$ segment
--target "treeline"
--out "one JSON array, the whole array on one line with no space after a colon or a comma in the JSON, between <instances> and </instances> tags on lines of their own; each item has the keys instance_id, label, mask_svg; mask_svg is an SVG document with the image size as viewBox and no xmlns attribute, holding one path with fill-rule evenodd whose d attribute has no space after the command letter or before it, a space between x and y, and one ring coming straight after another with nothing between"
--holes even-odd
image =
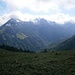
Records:
<instances>
[{"instance_id":1,"label":"treeline","mask_svg":"<svg viewBox=\"0 0 75 75\"><path fill-rule=\"evenodd\" d=\"M27 50L23 50L22 48L19 49L15 47L11 46L9 46L4 44L0 46L0 48L11 51L19 52L23 52L34 53L34 51Z\"/></svg>"}]
</instances>

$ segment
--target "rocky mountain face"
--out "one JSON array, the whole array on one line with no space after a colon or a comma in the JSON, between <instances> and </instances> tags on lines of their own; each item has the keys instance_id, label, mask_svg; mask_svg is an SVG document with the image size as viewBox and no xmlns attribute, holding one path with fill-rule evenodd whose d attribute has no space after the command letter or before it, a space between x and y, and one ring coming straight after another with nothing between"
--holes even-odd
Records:
<instances>
[{"instance_id":1,"label":"rocky mountain face","mask_svg":"<svg viewBox=\"0 0 75 75\"><path fill-rule=\"evenodd\" d=\"M5 23L5 24L0 27L0 45L4 44L6 45L13 46L18 48L22 48L23 50L27 50L36 51L41 50L45 48L46 48L53 43L63 40L71 36L75 33L75 28L74 30L75 25L71 23L70 22L68 26L68 23L63 24L65 25L60 25L54 22L48 21L44 19L37 19L36 22L28 21L30 22L22 21L18 19L11 18L10 20Z\"/></svg>"}]
</instances>

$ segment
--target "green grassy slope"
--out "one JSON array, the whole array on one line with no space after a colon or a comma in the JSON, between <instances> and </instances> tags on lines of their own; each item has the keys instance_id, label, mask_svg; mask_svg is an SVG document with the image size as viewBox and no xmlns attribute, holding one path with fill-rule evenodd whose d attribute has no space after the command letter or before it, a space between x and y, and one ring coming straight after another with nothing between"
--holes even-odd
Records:
<instances>
[{"instance_id":1,"label":"green grassy slope","mask_svg":"<svg viewBox=\"0 0 75 75\"><path fill-rule=\"evenodd\" d=\"M75 75L75 50L59 51L55 51L47 53L32 53L16 52L8 51L1 49L0 50L0 75Z\"/></svg>"}]
</instances>

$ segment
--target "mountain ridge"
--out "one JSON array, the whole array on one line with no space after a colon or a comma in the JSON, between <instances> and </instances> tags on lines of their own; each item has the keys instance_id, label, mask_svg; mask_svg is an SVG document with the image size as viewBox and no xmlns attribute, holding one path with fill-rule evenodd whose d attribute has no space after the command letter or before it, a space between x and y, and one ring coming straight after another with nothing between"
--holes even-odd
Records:
<instances>
[{"instance_id":1,"label":"mountain ridge","mask_svg":"<svg viewBox=\"0 0 75 75\"><path fill-rule=\"evenodd\" d=\"M53 49L57 50L74 50L75 48L75 35L73 35L73 36L66 40L62 42Z\"/></svg>"},{"instance_id":2,"label":"mountain ridge","mask_svg":"<svg viewBox=\"0 0 75 75\"><path fill-rule=\"evenodd\" d=\"M27 21L22 21L18 19L13 19L13 18L9 20L5 23L5 24L0 27L0 45L5 44L5 45L14 46L18 48L21 48L25 50L25 49L27 50L31 50L36 51L41 50L48 47L49 44L54 43L55 43L62 40L63 39L67 38L73 35L74 34L71 34L75 32L73 28L73 32L69 31L67 27L66 28L66 24L64 28L64 26L61 26L54 22L48 22L48 21L44 19L40 19L38 23L38 20L37 23L35 23L31 21L25 22ZM71 33L68 33L69 32Z\"/></svg>"}]
</instances>

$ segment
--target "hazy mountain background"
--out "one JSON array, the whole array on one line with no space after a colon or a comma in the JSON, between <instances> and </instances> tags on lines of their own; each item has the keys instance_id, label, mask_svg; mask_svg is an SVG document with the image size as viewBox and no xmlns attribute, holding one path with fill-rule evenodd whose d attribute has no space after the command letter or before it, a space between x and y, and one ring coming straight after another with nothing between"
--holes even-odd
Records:
<instances>
[{"instance_id":1,"label":"hazy mountain background","mask_svg":"<svg viewBox=\"0 0 75 75\"><path fill-rule=\"evenodd\" d=\"M60 43L60 42L65 40L66 39L67 39L75 34L75 23L73 22L67 22L63 24L60 24L50 21L43 19L45 18L37 19L33 22L34 21L27 21L29 22L19 20L19 19L12 18L5 23L5 24L0 27L0 45L4 44L9 46L13 46L18 48L22 48L23 50L27 50L36 51L44 49L49 47L49 48L55 44L56 43Z\"/></svg>"}]
</instances>

